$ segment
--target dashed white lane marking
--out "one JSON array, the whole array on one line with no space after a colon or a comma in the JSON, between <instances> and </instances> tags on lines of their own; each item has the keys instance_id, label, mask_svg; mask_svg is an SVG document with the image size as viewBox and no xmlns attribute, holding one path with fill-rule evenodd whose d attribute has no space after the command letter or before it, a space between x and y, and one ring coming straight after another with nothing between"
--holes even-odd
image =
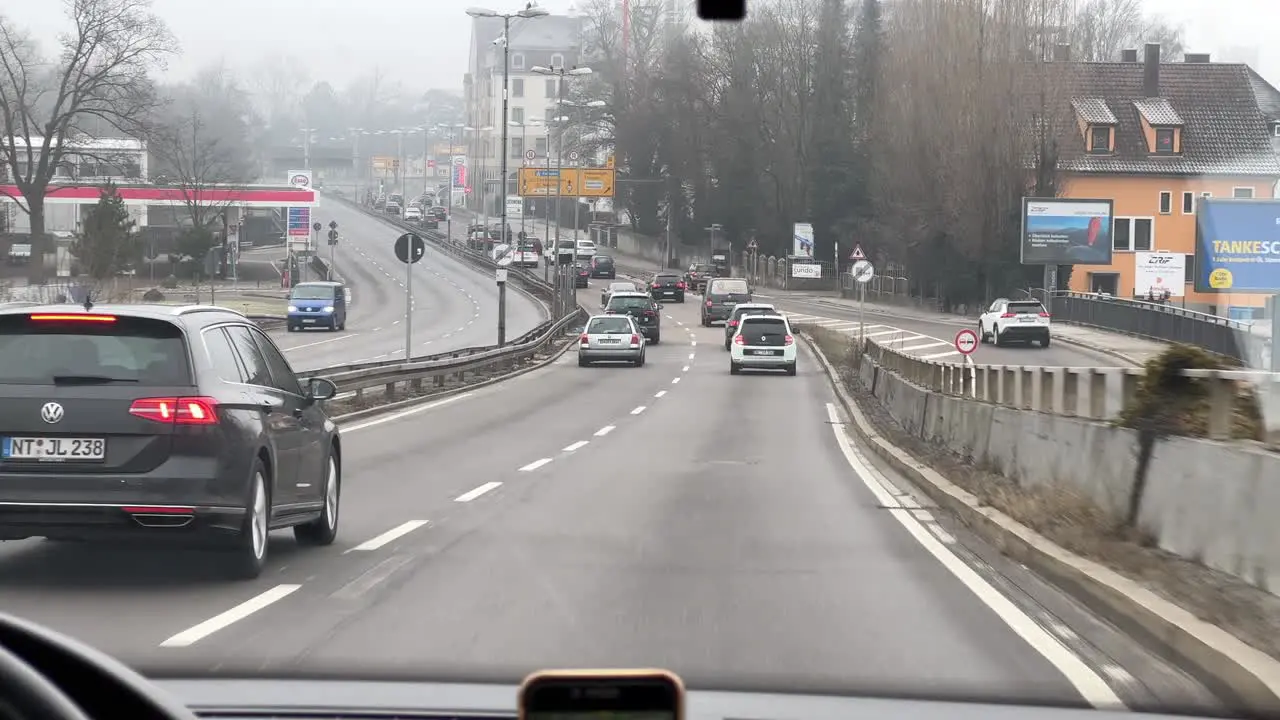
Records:
<instances>
[{"instance_id":1,"label":"dashed white lane marking","mask_svg":"<svg viewBox=\"0 0 1280 720\"><path fill-rule=\"evenodd\" d=\"M160 643L160 647L187 647L265 608L298 590L302 586L297 584L280 584L228 610L172 636Z\"/></svg>"},{"instance_id":2,"label":"dashed white lane marking","mask_svg":"<svg viewBox=\"0 0 1280 720\"><path fill-rule=\"evenodd\" d=\"M687 366L683 366L681 372L688 372L690 368L690 366L686 365Z\"/></svg>"},{"instance_id":3,"label":"dashed white lane marking","mask_svg":"<svg viewBox=\"0 0 1280 720\"><path fill-rule=\"evenodd\" d=\"M540 468L548 463L552 462L552 458L542 458L519 468L519 471L524 472L531 472Z\"/></svg>"},{"instance_id":4,"label":"dashed white lane marking","mask_svg":"<svg viewBox=\"0 0 1280 720\"><path fill-rule=\"evenodd\" d=\"M677 384L679 383L681 379L680 377L677 377L672 380L672 384Z\"/></svg>"},{"instance_id":5,"label":"dashed white lane marking","mask_svg":"<svg viewBox=\"0 0 1280 720\"><path fill-rule=\"evenodd\" d=\"M697 341L695 340L691 340L691 346L695 346L697 345Z\"/></svg>"},{"instance_id":6,"label":"dashed white lane marking","mask_svg":"<svg viewBox=\"0 0 1280 720\"><path fill-rule=\"evenodd\" d=\"M607 435L614 430L616 426L608 425L595 432L593 436L599 437L603 437Z\"/></svg>"},{"instance_id":7,"label":"dashed white lane marking","mask_svg":"<svg viewBox=\"0 0 1280 720\"><path fill-rule=\"evenodd\" d=\"M483 484L455 498L455 502L465 503L473 500L501 486L503 483L494 481Z\"/></svg>"},{"instance_id":8,"label":"dashed white lane marking","mask_svg":"<svg viewBox=\"0 0 1280 720\"><path fill-rule=\"evenodd\" d=\"M689 360L691 360L695 359L695 353L690 353L688 357Z\"/></svg>"},{"instance_id":9,"label":"dashed white lane marking","mask_svg":"<svg viewBox=\"0 0 1280 720\"><path fill-rule=\"evenodd\" d=\"M660 398L666 395L667 391L663 390L656 393L655 393L654 397L656 398Z\"/></svg>"},{"instance_id":10,"label":"dashed white lane marking","mask_svg":"<svg viewBox=\"0 0 1280 720\"><path fill-rule=\"evenodd\" d=\"M827 414L838 445L847 462L875 497L924 549L986 605L1012 630L1057 668L1090 704L1098 708L1121 709L1127 708L1106 681L1059 640L996 589L970 566L961 560L911 515L898 501L897 490L864 463L845 430L842 419L833 403L826 403Z\"/></svg>"},{"instance_id":11,"label":"dashed white lane marking","mask_svg":"<svg viewBox=\"0 0 1280 720\"><path fill-rule=\"evenodd\" d=\"M428 524L428 520L412 520L404 523L362 543L348 550L344 554L352 552L365 552L377 550L403 536Z\"/></svg>"},{"instance_id":12,"label":"dashed white lane marking","mask_svg":"<svg viewBox=\"0 0 1280 720\"><path fill-rule=\"evenodd\" d=\"M629 413L632 415L638 415L642 413L646 410L646 406L638 406Z\"/></svg>"},{"instance_id":13,"label":"dashed white lane marking","mask_svg":"<svg viewBox=\"0 0 1280 720\"><path fill-rule=\"evenodd\" d=\"M578 441L562 448L562 452L573 452L589 444L589 441Z\"/></svg>"}]
</instances>

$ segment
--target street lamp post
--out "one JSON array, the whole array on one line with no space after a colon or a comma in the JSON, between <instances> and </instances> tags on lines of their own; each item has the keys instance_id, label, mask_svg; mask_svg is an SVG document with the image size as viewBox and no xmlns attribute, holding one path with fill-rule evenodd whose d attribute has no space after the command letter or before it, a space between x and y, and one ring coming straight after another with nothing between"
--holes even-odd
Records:
<instances>
[{"instance_id":1,"label":"street lamp post","mask_svg":"<svg viewBox=\"0 0 1280 720\"><path fill-rule=\"evenodd\" d=\"M448 152L449 162L449 195L446 207L446 238L450 243L453 239L451 226L454 202L454 178L455 174L453 162L455 141L455 134L458 129L470 129L461 123L453 124L440 124L436 127L449 130L449 148Z\"/></svg>"},{"instance_id":2,"label":"street lamp post","mask_svg":"<svg viewBox=\"0 0 1280 720\"><path fill-rule=\"evenodd\" d=\"M510 34L510 23L513 18L531 19L545 16L549 14L546 10L534 6L532 2L528 2L523 10L512 13L499 13L495 11L479 8L470 8L465 12L473 18L486 17L501 18L503 22L502 44L503 48L502 74L501 133L501 192L500 196L501 204L500 237L506 244L508 231L506 198L508 191L508 158L509 94L510 66L509 62ZM505 288L500 287L499 318L505 318ZM499 321L499 345L503 344L504 322ZM505 269L499 269L497 276L500 285L504 284Z\"/></svg>"}]
</instances>

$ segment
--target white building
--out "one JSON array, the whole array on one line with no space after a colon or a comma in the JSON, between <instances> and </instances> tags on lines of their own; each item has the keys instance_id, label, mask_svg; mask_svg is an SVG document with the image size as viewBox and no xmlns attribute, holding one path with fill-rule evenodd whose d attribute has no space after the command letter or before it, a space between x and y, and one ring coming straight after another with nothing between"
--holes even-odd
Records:
<instances>
[{"instance_id":1,"label":"white building","mask_svg":"<svg viewBox=\"0 0 1280 720\"><path fill-rule=\"evenodd\" d=\"M508 115L505 120L501 117L504 49L502 42L503 20L494 18L473 18L469 68L464 80L467 125L476 129L467 140L469 173L474 179L472 205L478 207L481 179L487 183L490 210L495 209L500 201L501 134L507 120L521 125L507 127L508 194L515 195L518 168L526 163L525 150L536 151L532 164L546 164L548 148L545 120L557 116L556 104L559 94L558 79L532 72L534 66L572 68L578 65L581 51L581 18L550 15L531 19L512 19L510 26Z\"/></svg>"},{"instance_id":2,"label":"white building","mask_svg":"<svg viewBox=\"0 0 1280 720\"><path fill-rule=\"evenodd\" d=\"M99 138L84 137L70 140L62 161L56 169L52 184L99 184L109 181L121 184L143 182L148 177L149 167L148 152L144 142L131 138ZM45 207L46 232L74 232L78 230L82 205L72 204L47 203ZM5 226L12 232L30 233L29 217L11 199L0 203L0 212L7 214ZM21 160L28 142L25 138L14 138L14 143L19 153L19 175L25 177L28 171L28 164ZM146 206L130 206L130 213L139 226L146 225ZM13 185L7 168L0 168L0 185L7 187ZM30 142L36 149L43 146L43 138L33 137ZM0 195L9 196L15 193L0 191Z\"/></svg>"}]
</instances>

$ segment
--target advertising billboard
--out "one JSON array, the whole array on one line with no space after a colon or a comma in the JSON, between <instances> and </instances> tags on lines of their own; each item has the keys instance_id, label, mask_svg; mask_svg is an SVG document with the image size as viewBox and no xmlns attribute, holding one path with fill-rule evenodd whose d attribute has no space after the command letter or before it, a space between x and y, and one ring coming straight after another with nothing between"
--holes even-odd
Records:
<instances>
[{"instance_id":1,"label":"advertising billboard","mask_svg":"<svg viewBox=\"0 0 1280 720\"><path fill-rule=\"evenodd\" d=\"M814 257L814 232L812 224L808 223L795 223L793 233L793 246L792 257L806 257L810 258Z\"/></svg>"},{"instance_id":2,"label":"advertising billboard","mask_svg":"<svg viewBox=\"0 0 1280 720\"><path fill-rule=\"evenodd\" d=\"M1195 291L1200 292L1250 292L1265 293L1280 292L1280 199L1233 199L1203 198L1197 203L1195 269Z\"/></svg>"},{"instance_id":3,"label":"advertising billboard","mask_svg":"<svg viewBox=\"0 0 1280 720\"><path fill-rule=\"evenodd\" d=\"M1186 255L1181 253L1161 252L1135 252L1135 270L1134 295L1141 297L1149 294L1162 295L1166 290L1171 297L1180 297L1185 295L1186 274Z\"/></svg>"},{"instance_id":4,"label":"advertising billboard","mask_svg":"<svg viewBox=\"0 0 1280 720\"><path fill-rule=\"evenodd\" d=\"M1112 227L1113 201L1104 199L1023 198L1021 246L1021 263L1029 265L1109 265L1112 260Z\"/></svg>"}]
</instances>

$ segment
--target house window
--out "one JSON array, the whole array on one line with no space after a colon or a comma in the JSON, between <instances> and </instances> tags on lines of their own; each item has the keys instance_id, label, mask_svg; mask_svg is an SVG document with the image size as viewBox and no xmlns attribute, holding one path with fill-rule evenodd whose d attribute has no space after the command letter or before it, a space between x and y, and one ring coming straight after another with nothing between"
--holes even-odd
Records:
<instances>
[{"instance_id":1,"label":"house window","mask_svg":"<svg viewBox=\"0 0 1280 720\"><path fill-rule=\"evenodd\" d=\"M523 138L517 137L510 138L511 144L511 153L510 157L514 159L520 159L523 155Z\"/></svg>"},{"instance_id":2,"label":"house window","mask_svg":"<svg viewBox=\"0 0 1280 720\"><path fill-rule=\"evenodd\" d=\"M1158 154L1174 154L1174 130L1170 128L1163 128L1155 130L1155 152Z\"/></svg>"},{"instance_id":3,"label":"house window","mask_svg":"<svg viewBox=\"0 0 1280 720\"><path fill-rule=\"evenodd\" d=\"M1273 126L1273 133L1275 137L1280 137L1280 122L1276 122Z\"/></svg>"},{"instance_id":4,"label":"house window","mask_svg":"<svg viewBox=\"0 0 1280 720\"><path fill-rule=\"evenodd\" d=\"M1182 213L1190 215L1195 213L1195 196L1193 192L1187 191L1182 192Z\"/></svg>"},{"instance_id":5,"label":"house window","mask_svg":"<svg viewBox=\"0 0 1280 720\"><path fill-rule=\"evenodd\" d=\"M1249 199L1254 197L1254 189L1251 187L1234 187L1232 193L1233 198Z\"/></svg>"},{"instance_id":6,"label":"house window","mask_svg":"<svg viewBox=\"0 0 1280 720\"><path fill-rule=\"evenodd\" d=\"M545 98L557 98L557 80L553 78L545 80Z\"/></svg>"},{"instance_id":7,"label":"house window","mask_svg":"<svg viewBox=\"0 0 1280 720\"><path fill-rule=\"evenodd\" d=\"M1194 265L1195 255L1193 254L1188 254L1185 256L1184 269L1184 282L1189 284L1194 283L1195 279Z\"/></svg>"},{"instance_id":8,"label":"house window","mask_svg":"<svg viewBox=\"0 0 1280 720\"><path fill-rule=\"evenodd\" d=\"M510 121L517 123L523 123L524 119L524 109L521 107L514 107L510 107Z\"/></svg>"},{"instance_id":9,"label":"house window","mask_svg":"<svg viewBox=\"0 0 1280 720\"><path fill-rule=\"evenodd\" d=\"M1154 218L1130 218L1116 217L1113 222L1113 250L1118 252L1149 251L1153 250L1153 230Z\"/></svg>"},{"instance_id":10,"label":"house window","mask_svg":"<svg viewBox=\"0 0 1280 720\"><path fill-rule=\"evenodd\" d=\"M525 63L525 59L523 53L512 53L510 56L510 65L511 69L521 70L524 69Z\"/></svg>"},{"instance_id":11,"label":"house window","mask_svg":"<svg viewBox=\"0 0 1280 720\"><path fill-rule=\"evenodd\" d=\"M1169 191L1161 191L1159 194L1159 213L1163 215L1171 214L1172 210L1172 193Z\"/></svg>"},{"instance_id":12,"label":"house window","mask_svg":"<svg viewBox=\"0 0 1280 720\"><path fill-rule=\"evenodd\" d=\"M544 118L545 122L550 123L554 121L555 115L555 107L548 107L545 111L545 116Z\"/></svg>"},{"instance_id":13,"label":"house window","mask_svg":"<svg viewBox=\"0 0 1280 720\"><path fill-rule=\"evenodd\" d=\"M511 79L511 97L516 98L520 98L524 97L524 80L519 78Z\"/></svg>"},{"instance_id":14,"label":"house window","mask_svg":"<svg viewBox=\"0 0 1280 720\"><path fill-rule=\"evenodd\" d=\"M1106 154L1110 152L1110 138L1111 128L1104 126L1091 126L1089 129L1089 152L1097 154Z\"/></svg>"},{"instance_id":15,"label":"house window","mask_svg":"<svg viewBox=\"0 0 1280 720\"><path fill-rule=\"evenodd\" d=\"M557 53L551 55L551 68L564 68L564 58L562 54Z\"/></svg>"},{"instance_id":16,"label":"house window","mask_svg":"<svg viewBox=\"0 0 1280 720\"><path fill-rule=\"evenodd\" d=\"M536 153L540 156L545 156L547 153L547 137L539 137L535 139L535 145Z\"/></svg>"}]
</instances>

